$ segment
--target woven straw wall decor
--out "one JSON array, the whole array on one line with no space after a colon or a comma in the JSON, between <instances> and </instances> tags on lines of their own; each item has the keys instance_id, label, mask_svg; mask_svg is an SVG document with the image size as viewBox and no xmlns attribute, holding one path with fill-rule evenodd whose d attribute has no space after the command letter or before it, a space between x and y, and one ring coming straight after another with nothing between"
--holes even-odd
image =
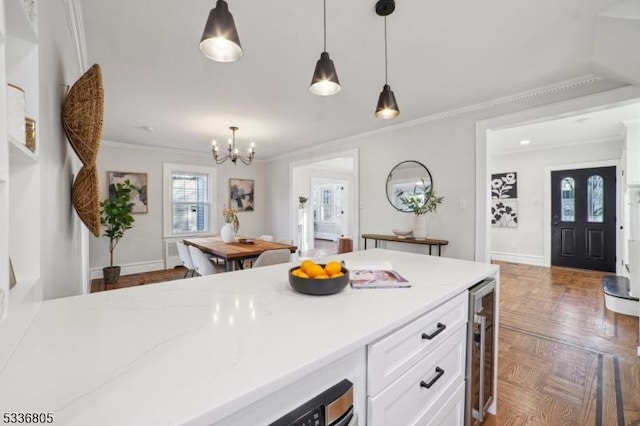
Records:
<instances>
[{"instance_id":1,"label":"woven straw wall decor","mask_svg":"<svg viewBox=\"0 0 640 426\"><path fill-rule=\"evenodd\" d=\"M100 206L98 182L97 172L95 166L90 166L83 166L80 170L73 184L72 195L72 203L80 218L92 233L99 238L100 228Z\"/></svg>"},{"instance_id":2,"label":"woven straw wall decor","mask_svg":"<svg viewBox=\"0 0 640 426\"><path fill-rule=\"evenodd\" d=\"M73 149L85 166L90 166L95 164L97 157L103 125L104 103L104 93L100 65L94 64L70 89L63 103L62 119L65 132Z\"/></svg>"}]
</instances>

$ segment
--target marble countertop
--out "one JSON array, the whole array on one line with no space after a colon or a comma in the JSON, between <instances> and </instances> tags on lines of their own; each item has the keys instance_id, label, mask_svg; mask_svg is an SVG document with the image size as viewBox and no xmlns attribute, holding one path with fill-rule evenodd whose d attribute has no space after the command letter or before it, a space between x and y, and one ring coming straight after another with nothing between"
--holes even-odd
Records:
<instances>
[{"instance_id":1,"label":"marble countertop","mask_svg":"<svg viewBox=\"0 0 640 426\"><path fill-rule=\"evenodd\" d=\"M327 296L310 296L295 292L288 284L287 271L291 264L286 264L47 301L42 303L37 314L0 373L0 409L4 412L54 412L55 424L75 425L130 424L168 425L190 423L212 423L256 401L395 329L415 316L436 306L498 270L495 265L379 249L337 255L331 258L362 260L390 260L397 271L411 282L412 288L355 290L348 287L338 294Z\"/></svg>"}]
</instances>

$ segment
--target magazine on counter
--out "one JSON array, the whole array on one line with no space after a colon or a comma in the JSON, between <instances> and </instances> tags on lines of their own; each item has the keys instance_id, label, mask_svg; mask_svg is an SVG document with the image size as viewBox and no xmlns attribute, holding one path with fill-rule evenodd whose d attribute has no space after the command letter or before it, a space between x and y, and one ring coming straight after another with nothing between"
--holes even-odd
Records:
<instances>
[{"instance_id":1,"label":"magazine on counter","mask_svg":"<svg viewBox=\"0 0 640 426\"><path fill-rule=\"evenodd\" d=\"M355 289L372 288L403 288L412 287L406 279L393 269L391 262L385 261L367 262L369 261L345 261L345 267L349 270L349 274L351 287Z\"/></svg>"}]
</instances>

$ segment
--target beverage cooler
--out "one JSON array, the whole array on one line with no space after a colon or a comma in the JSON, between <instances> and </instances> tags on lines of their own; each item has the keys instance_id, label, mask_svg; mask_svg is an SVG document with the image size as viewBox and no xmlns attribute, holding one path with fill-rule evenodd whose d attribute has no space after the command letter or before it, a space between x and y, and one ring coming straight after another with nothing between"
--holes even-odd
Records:
<instances>
[{"instance_id":1,"label":"beverage cooler","mask_svg":"<svg viewBox=\"0 0 640 426\"><path fill-rule=\"evenodd\" d=\"M466 398L465 425L476 426L482 424L488 408L492 403L494 398L494 374L495 324L495 316L497 307L496 300L496 279L487 279L472 287L469 292L469 318L467 336Z\"/></svg>"}]
</instances>

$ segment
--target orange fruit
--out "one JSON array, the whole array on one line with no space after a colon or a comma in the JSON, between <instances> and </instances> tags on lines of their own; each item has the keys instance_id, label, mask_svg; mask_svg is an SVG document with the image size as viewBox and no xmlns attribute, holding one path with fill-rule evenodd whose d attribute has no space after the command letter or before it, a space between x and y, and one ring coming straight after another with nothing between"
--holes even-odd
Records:
<instances>
[{"instance_id":1,"label":"orange fruit","mask_svg":"<svg viewBox=\"0 0 640 426\"><path fill-rule=\"evenodd\" d=\"M327 263L324 269L326 273L330 276L332 276L342 271L342 266L339 262L335 261L330 261L332 262Z\"/></svg>"},{"instance_id":2,"label":"orange fruit","mask_svg":"<svg viewBox=\"0 0 640 426\"><path fill-rule=\"evenodd\" d=\"M309 278L309 276L299 268L293 271L292 270L292 275L302 278Z\"/></svg>"},{"instance_id":3,"label":"orange fruit","mask_svg":"<svg viewBox=\"0 0 640 426\"><path fill-rule=\"evenodd\" d=\"M312 264L308 264L305 269L306 274L311 278L314 278L320 275L324 274L324 270L321 266L314 263Z\"/></svg>"},{"instance_id":4,"label":"orange fruit","mask_svg":"<svg viewBox=\"0 0 640 426\"><path fill-rule=\"evenodd\" d=\"M335 278L339 277L344 276L344 273L340 272L338 272L338 273L330 275L331 278Z\"/></svg>"},{"instance_id":5,"label":"orange fruit","mask_svg":"<svg viewBox=\"0 0 640 426\"><path fill-rule=\"evenodd\" d=\"M306 272L307 267L316 263L311 260L308 259L301 262L300 269L301 271Z\"/></svg>"},{"instance_id":6,"label":"orange fruit","mask_svg":"<svg viewBox=\"0 0 640 426\"><path fill-rule=\"evenodd\" d=\"M323 274L320 274L316 276L315 275L315 279L327 279L331 278L325 273L321 273Z\"/></svg>"}]
</instances>

